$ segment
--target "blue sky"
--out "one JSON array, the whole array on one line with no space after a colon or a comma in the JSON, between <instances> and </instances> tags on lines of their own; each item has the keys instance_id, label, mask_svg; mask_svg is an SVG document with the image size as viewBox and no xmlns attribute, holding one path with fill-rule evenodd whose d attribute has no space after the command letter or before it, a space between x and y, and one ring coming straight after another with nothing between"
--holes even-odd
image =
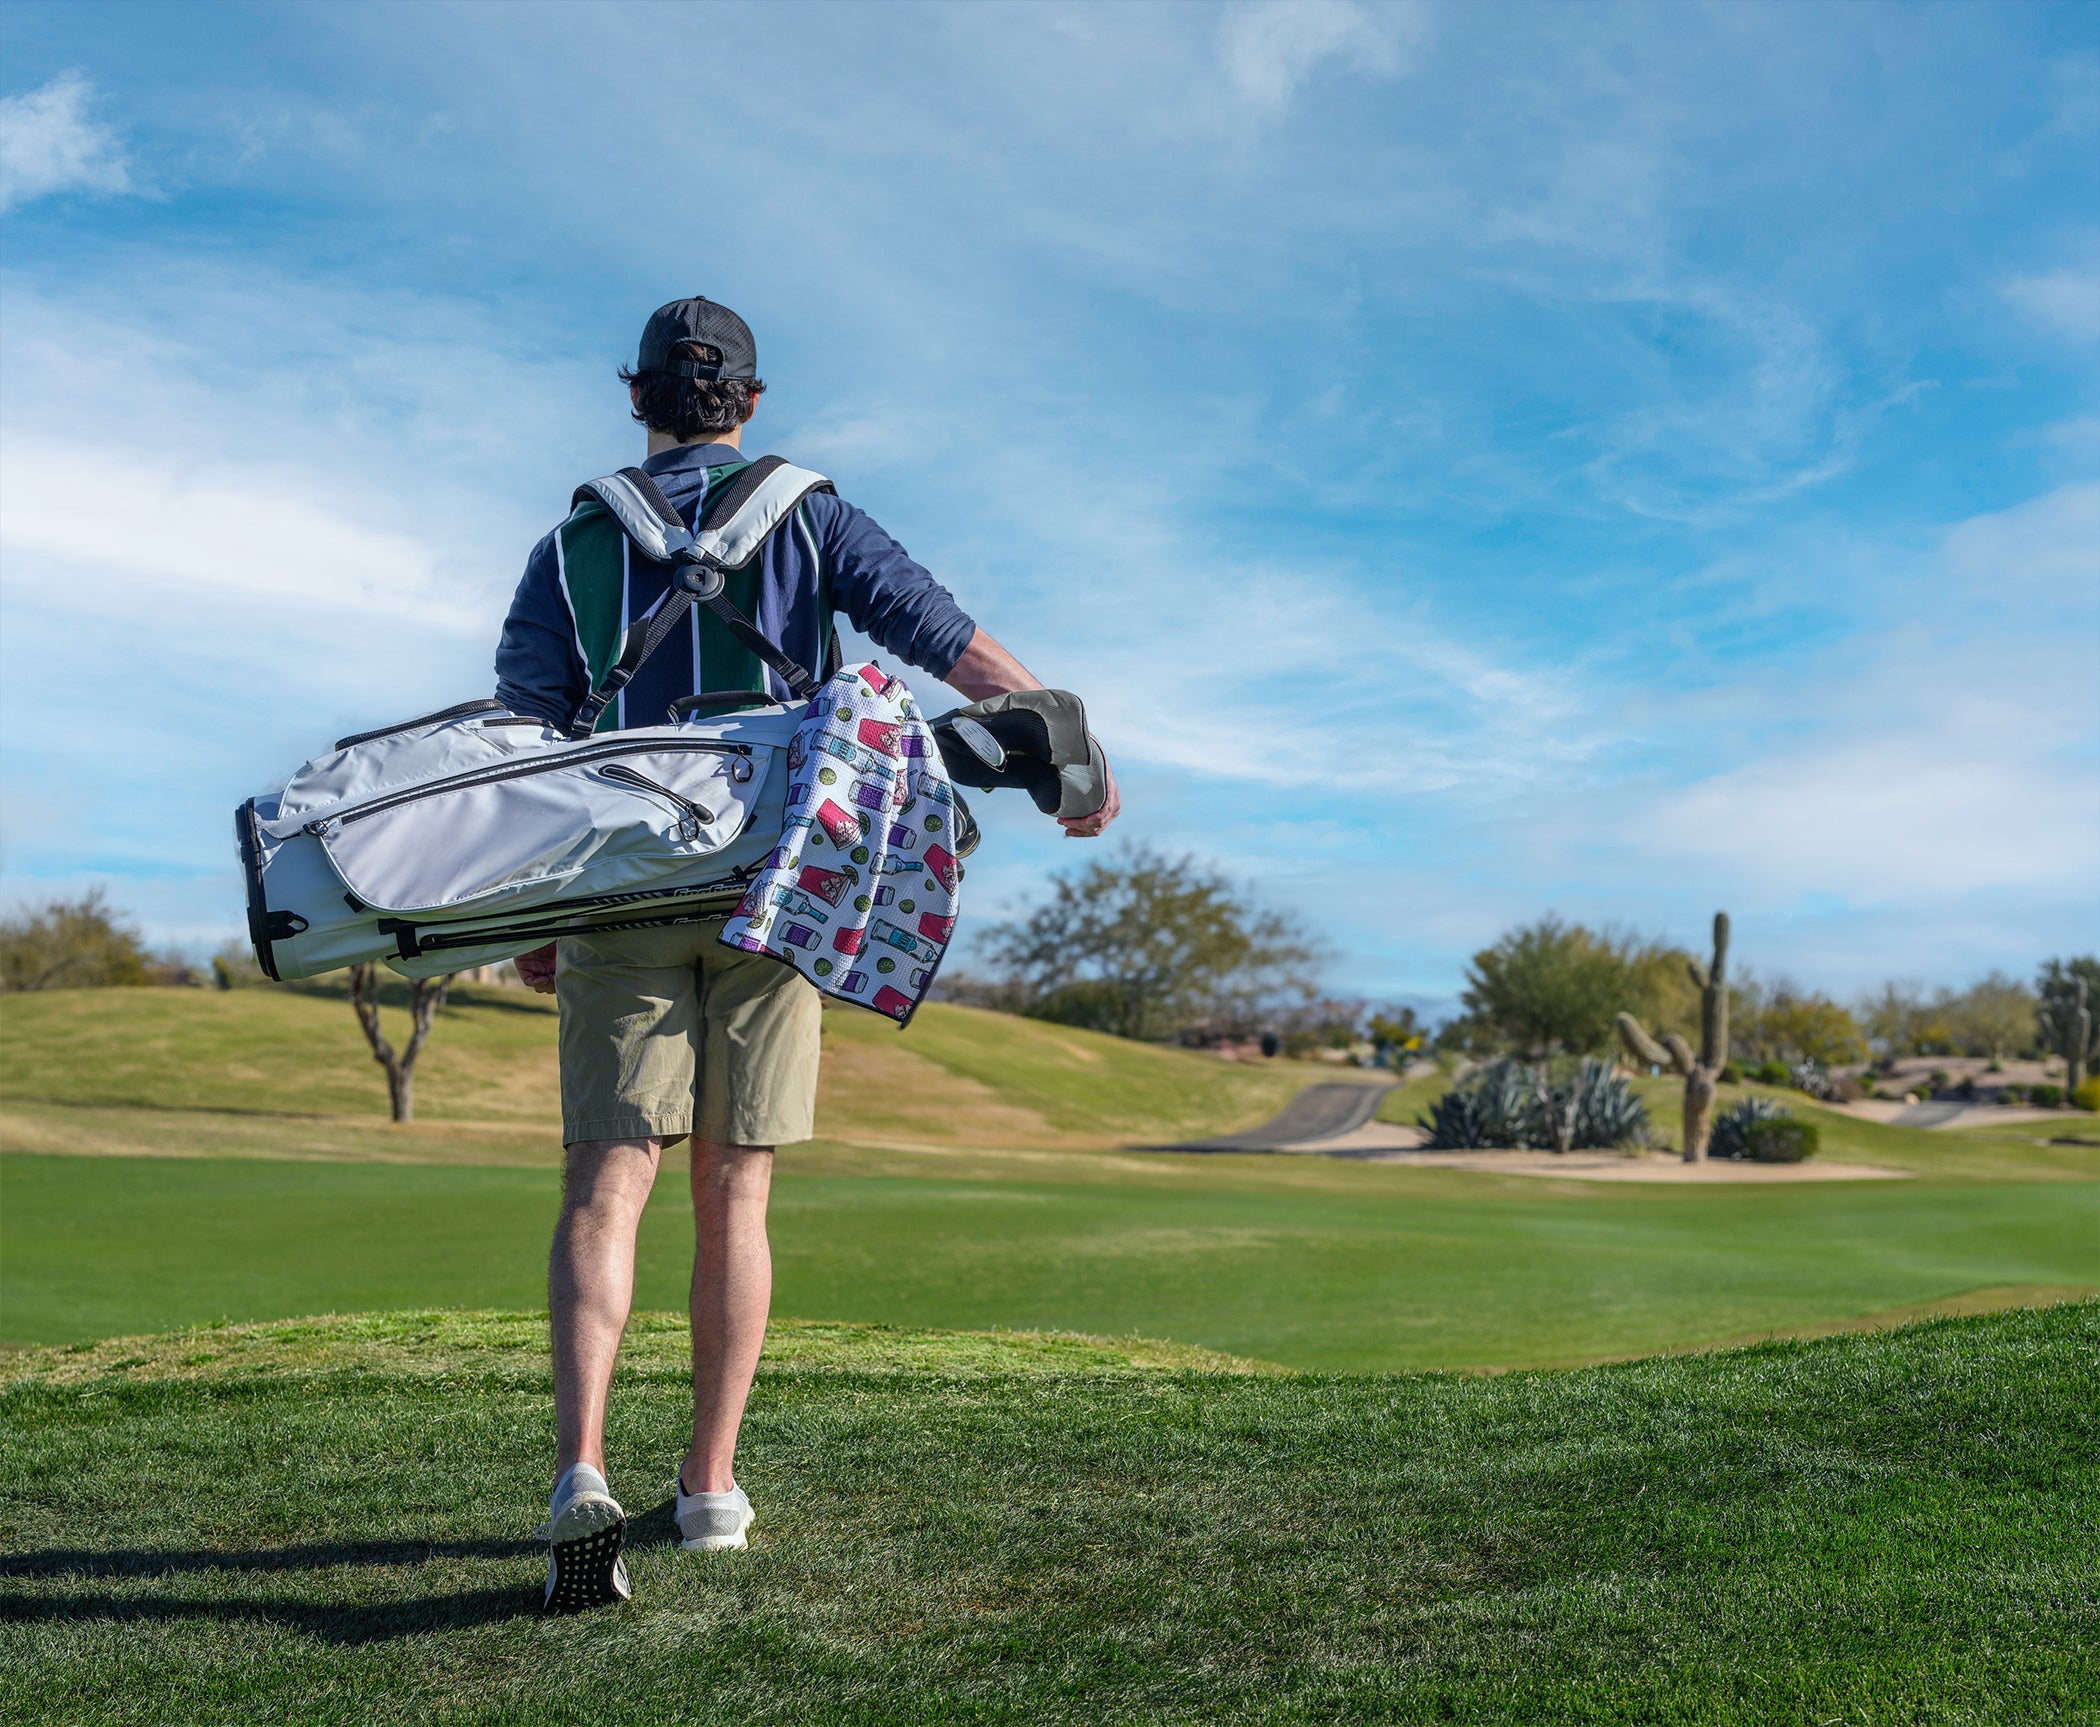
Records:
<instances>
[{"instance_id":1,"label":"blue sky","mask_svg":"<svg viewBox=\"0 0 2100 1727\"><path fill-rule=\"evenodd\" d=\"M2093 6L821 5L40 5L13 0L0 41L0 900L34 899L100 880L159 937L208 944L239 926L230 807L338 734L487 691L494 634L526 551L580 481L639 453L613 373L658 301L701 291L746 314L771 388L751 439L831 474L1044 678L1085 694L1126 788L1125 834L1211 858L1325 934L1338 988L1380 999L1449 1000L1470 951L1544 910L1693 941L1716 906L1732 910L1743 964L1845 993L1889 975L1950 982L2100 942L2100 14ZM997 799L967 914L982 923L1086 853Z\"/></svg>"}]
</instances>

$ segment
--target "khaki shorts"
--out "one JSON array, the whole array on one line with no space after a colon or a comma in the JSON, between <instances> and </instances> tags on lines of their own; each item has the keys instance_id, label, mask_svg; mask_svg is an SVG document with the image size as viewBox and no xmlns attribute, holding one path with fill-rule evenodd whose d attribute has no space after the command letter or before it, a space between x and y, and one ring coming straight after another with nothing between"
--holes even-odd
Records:
<instances>
[{"instance_id":1,"label":"khaki shorts","mask_svg":"<svg viewBox=\"0 0 2100 1727\"><path fill-rule=\"evenodd\" d=\"M820 1052L820 1002L815 988L782 962L721 946L719 920L561 940L558 950L559 1052L565 1142L694 1135L719 1143L772 1147L812 1137Z\"/></svg>"}]
</instances>

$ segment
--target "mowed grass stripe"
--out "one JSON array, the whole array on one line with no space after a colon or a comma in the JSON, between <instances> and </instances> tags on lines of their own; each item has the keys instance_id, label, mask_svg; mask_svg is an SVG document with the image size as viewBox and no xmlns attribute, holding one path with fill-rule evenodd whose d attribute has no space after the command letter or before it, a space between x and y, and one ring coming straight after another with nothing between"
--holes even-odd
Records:
<instances>
[{"instance_id":1,"label":"mowed grass stripe","mask_svg":"<svg viewBox=\"0 0 2100 1727\"><path fill-rule=\"evenodd\" d=\"M2096 1284L2100 1185L1890 1183L1774 1189L1603 1189L1462 1197L1392 1183L1364 1193L1195 1191L1012 1182L783 1175L775 1186L776 1310L788 1316L926 1326L1138 1333L1315 1370L1506 1366L1606 1359L1827 1323L1988 1287ZM0 1157L0 1338L52 1343L217 1321L406 1307L538 1307L558 1185L554 1171L192 1159ZM643 1308L680 1308L691 1254L681 1171L664 1174L643 1229L636 1300Z\"/></svg>"},{"instance_id":2,"label":"mowed grass stripe","mask_svg":"<svg viewBox=\"0 0 2100 1727\"><path fill-rule=\"evenodd\" d=\"M1933 1324L1895 1333L1551 1375L1268 1378L1167 1373L868 1371L761 1373L739 1462L760 1515L752 1552L700 1559L676 1552L663 1501L690 1409L675 1375L639 1375L615 1396L608 1449L612 1478L636 1514L633 1605L551 1624L535 1615L542 1559L530 1540L552 1449L545 1387L511 1375L434 1377L359 1350L338 1374L13 1385L0 1398L0 1687L21 1719L185 1722L1259 1722L2028 1723L2089 1720L2100 1698L2092 1593L2100 1305Z\"/></svg>"}]
</instances>

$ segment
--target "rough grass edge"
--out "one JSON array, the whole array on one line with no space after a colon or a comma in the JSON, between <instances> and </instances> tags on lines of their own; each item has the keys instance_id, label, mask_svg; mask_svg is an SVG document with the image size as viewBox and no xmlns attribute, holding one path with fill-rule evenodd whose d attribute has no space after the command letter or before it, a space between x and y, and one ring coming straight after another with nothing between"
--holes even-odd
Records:
<instances>
[{"instance_id":1,"label":"rough grass edge","mask_svg":"<svg viewBox=\"0 0 2100 1727\"><path fill-rule=\"evenodd\" d=\"M1853 1338L1919 1332L2006 1313L2081 1308L2100 1321L2100 1295L2090 1285L1997 1286L1814 1327L1778 1328L1638 1355L1496 1368L1449 1367L1370 1374L1302 1374L1284 1365L1163 1340L1050 1331L947 1331L867 1323L774 1319L769 1331L760 1377L827 1373L972 1378L1175 1374L1213 1377L1482 1378L1633 1368L1683 1360L1796 1352ZM546 1315L485 1310L415 1310L220 1324L0 1353L0 1392L167 1382L285 1382L342 1376L382 1379L547 1380ZM622 1375L683 1382L691 1372L687 1321L681 1313L651 1312L633 1316L619 1363Z\"/></svg>"},{"instance_id":2,"label":"rough grass edge","mask_svg":"<svg viewBox=\"0 0 2100 1727\"><path fill-rule=\"evenodd\" d=\"M163 1333L115 1337L68 1345L28 1347L0 1357L0 1387L77 1385L110 1380L134 1382L294 1378L359 1372L390 1377L545 1378L548 1372L546 1315L486 1310L414 1310L205 1325ZM1051 1331L946 1331L873 1324L775 1318L769 1328L760 1374L827 1372L963 1375L1149 1373L1272 1375L1291 1371L1279 1365L1163 1340ZM687 1378L691 1369L688 1322L682 1313L635 1313L623 1344L620 1372L631 1376Z\"/></svg>"}]
</instances>

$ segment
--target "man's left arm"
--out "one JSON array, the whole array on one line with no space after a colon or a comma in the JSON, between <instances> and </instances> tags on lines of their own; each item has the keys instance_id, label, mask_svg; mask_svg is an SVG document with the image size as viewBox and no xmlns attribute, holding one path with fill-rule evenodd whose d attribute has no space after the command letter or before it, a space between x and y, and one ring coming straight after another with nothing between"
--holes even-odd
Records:
<instances>
[{"instance_id":1,"label":"man's left arm","mask_svg":"<svg viewBox=\"0 0 2100 1727\"><path fill-rule=\"evenodd\" d=\"M997 695L1044 687L1015 657L984 629L976 628L966 648L946 673L943 680L975 702ZM1107 792L1101 808L1089 816L1062 819L1060 823L1068 837L1097 837L1120 813L1119 791L1104 752L1103 761Z\"/></svg>"},{"instance_id":2,"label":"man's left arm","mask_svg":"<svg viewBox=\"0 0 2100 1727\"><path fill-rule=\"evenodd\" d=\"M836 602L855 626L884 649L942 679L972 700L1043 687L997 640L965 614L948 591L865 513L831 496L817 496L808 501L817 516ZM1119 815L1120 799L1112 771L1107 774L1107 798L1096 813L1060 822L1069 837L1095 837Z\"/></svg>"}]
</instances>

